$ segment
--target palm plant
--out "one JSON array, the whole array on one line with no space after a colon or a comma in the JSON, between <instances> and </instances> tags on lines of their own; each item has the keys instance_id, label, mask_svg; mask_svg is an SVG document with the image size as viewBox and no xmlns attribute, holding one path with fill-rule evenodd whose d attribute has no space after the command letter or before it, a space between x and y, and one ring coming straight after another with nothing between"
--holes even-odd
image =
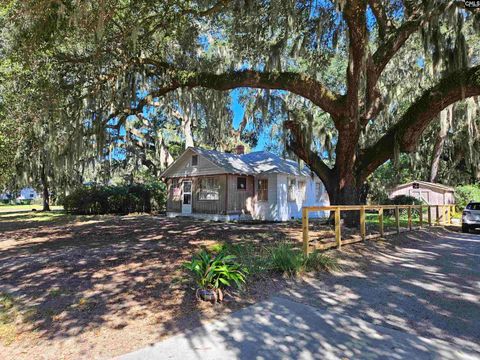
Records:
<instances>
[{"instance_id":1,"label":"palm plant","mask_svg":"<svg viewBox=\"0 0 480 360\"><path fill-rule=\"evenodd\" d=\"M197 288L196 296L205 300L223 301L223 288L228 287L235 286L240 288L246 282L247 269L236 262L236 257L222 252L216 255L211 254L204 249L193 257L191 261L185 263L184 266L193 275Z\"/></svg>"}]
</instances>

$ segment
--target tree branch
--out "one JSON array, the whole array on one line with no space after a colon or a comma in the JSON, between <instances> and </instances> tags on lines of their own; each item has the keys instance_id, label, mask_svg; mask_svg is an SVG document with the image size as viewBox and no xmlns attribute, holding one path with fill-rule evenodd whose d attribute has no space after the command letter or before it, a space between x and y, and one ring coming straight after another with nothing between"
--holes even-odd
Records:
<instances>
[{"instance_id":1,"label":"tree branch","mask_svg":"<svg viewBox=\"0 0 480 360\"><path fill-rule=\"evenodd\" d=\"M223 91L242 87L285 90L294 93L310 100L325 111L329 113L335 118L341 116L343 112L341 105L341 96L329 90L319 82L303 74L286 72L282 73L267 73L250 70L234 71L229 73L217 74L201 72L182 71L167 69L162 71L162 75L166 74L170 79L167 84L153 91L147 96L140 100L136 106L132 108L127 108L119 112L111 114L108 119L119 116L127 116L137 114L142 112L144 107L153 103L153 99L164 95L179 88L188 88L203 87L215 90Z\"/></svg>"},{"instance_id":2,"label":"tree branch","mask_svg":"<svg viewBox=\"0 0 480 360\"><path fill-rule=\"evenodd\" d=\"M289 130L292 137L291 141L287 145L287 147L306 163L313 172L318 175L326 187L328 192L333 189L333 185L334 179L333 172L318 155L317 152L311 150L309 145L306 142L305 135L300 125L294 121L290 120L284 122L284 127Z\"/></svg>"},{"instance_id":3,"label":"tree branch","mask_svg":"<svg viewBox=\"0 0 480 360\"><path fill-rule=\"evenodd\" d=\"M382 38L389 32L394 28L392 23L387 14L383 5L380 0L369 0L368 2L377 21L378 26L379 30L379 36Z\"/></svg>"},{"instance_id":4,"label":"tree branch","mask_svg":"<svg viewBox=\"0 0 480 360\"><path fill-rule=\"evenodd\" d=\"M440 80L438 84L428 90L410 106L399 121L381 138L372 146L362 151L357 168L359 169L361 178L364 179L370 174L379 166L389 159L393 157L394 153L395 143L399 146L400 151L405 152L414 152L418 141L426 128L437 114L448 106L458 101L468 97L480 95L480 65L475 67L459 70L454 72Z\"/></svg>"},{"instance_id":5,"label":"tree branch","mask_svg":"<svg viewBox=\"0 0 480 360\"><path fill-rule=\"evenodd\" d=\"M344 15L348 26L349 40L349 55L347 71L347 83L346 104L348 111L348 120L353 121L358 120L360 104L360 83L365 67L365 54L367 42L366 13L366 6L363 1L348 1L344 9Z\"/></svg>"}]
</instances>

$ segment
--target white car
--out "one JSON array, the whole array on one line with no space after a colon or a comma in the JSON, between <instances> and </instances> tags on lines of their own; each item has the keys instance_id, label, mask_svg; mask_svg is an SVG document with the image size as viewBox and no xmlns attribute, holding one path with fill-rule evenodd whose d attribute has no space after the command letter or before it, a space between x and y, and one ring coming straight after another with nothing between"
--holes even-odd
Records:
<instances>
[{"instance_id":1,"label":"white car","mask_svg":"<svg viewBox=\"0 0 480 360\"><path fill-rule=\"evenodd\" d=\"M468 233L470 229L480 228L480 202L470 202L463 211L462 216L462 232Z\"/></svg>"}]
</instances>

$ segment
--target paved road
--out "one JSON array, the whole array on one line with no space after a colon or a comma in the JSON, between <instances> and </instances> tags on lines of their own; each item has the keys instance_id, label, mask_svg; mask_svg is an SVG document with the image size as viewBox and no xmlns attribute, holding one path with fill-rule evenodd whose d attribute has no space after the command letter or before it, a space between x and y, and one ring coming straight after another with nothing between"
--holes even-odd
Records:
<instances>
[{"instance_id":1,"label":"paved road","mask_svg":"<svg viewBox=\"0 0 480 360\"><path fill-rule=\"evenodd\" d=\"M344 262L355 264L341 275L308 279L286 290L270 300L244 309L222 320L210 323L122 357L121 360L155 359L221 359L232 358L247 359L258 358L271 359L290 358L313 359L480 359L480 235L455 233L435 229L432 233L417 232L404 235L402 240L353 246L342 256Z\"/></svg>"}]
</instances>

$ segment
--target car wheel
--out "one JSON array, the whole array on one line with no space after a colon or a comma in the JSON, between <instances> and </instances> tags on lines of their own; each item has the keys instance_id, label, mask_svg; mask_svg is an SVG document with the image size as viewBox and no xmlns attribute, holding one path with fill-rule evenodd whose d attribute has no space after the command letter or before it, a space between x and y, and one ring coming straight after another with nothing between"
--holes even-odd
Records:
<instances>
[{"instance_id":1,"label":"car wheel","mask_svg":"<svg viewBox=\"0 0 480 360\"><path fill-rule=\"evenodd\" d=\"M465 224L462 224L462 232L465 233L469 233L469 226Z\"/></svg>"}]
</instances>

